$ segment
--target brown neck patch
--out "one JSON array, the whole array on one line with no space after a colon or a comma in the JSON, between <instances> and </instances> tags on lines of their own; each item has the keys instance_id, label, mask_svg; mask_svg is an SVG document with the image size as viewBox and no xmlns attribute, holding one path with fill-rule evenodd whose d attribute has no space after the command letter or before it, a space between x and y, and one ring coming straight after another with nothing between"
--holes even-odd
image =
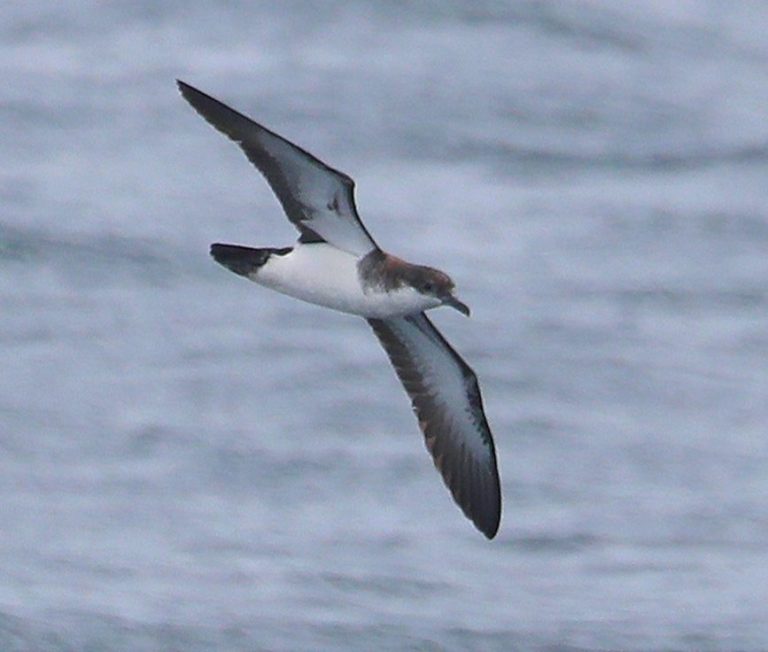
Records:
<instances>
[{"instance_id":1,"label":"brown neck patch","mask_svg":"<svg viewBox=\"0 0 768 652\"><path fill-rule=\"evenodd\" d=\"M401 288L404 282L402 266L409 266L409 264L376 248L358 262L358 274L365 291L374 290L389 291Z\"/></svg>"},{"instance_id":2,"label":"brown neck patch","mask_svg":"<svg viewBox=\"0 0 768 652\"><path fill-rule=\"evenodd\" d=\"M392 291L407 285L419 289L429 280L435 294L450 293L453 288L453 283L447 275L440 271L433 268L409 263L397 257L376 249L368 254L358 262L358 275L362 282L364 290Z\"/></svg>"}]
</instances>

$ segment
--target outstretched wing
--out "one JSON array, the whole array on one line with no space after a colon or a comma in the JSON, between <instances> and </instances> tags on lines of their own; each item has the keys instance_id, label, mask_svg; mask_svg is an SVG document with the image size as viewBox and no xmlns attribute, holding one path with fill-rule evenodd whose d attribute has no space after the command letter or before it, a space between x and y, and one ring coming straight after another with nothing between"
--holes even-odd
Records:
<instances>
[{"instance_id":1,"label":"outstretched wing","mask_svg":"<svg viewBox=\"0 0 768 652\"><path fill-rule=\"evenodd\" d=\"M377 247L358 216L354 201L354 182L350 177L328 166L304 150L208 95L181 81L176 80L182 95L205 120L240 145L248 158L264 176L281 203L288 218L299 229L303 241L325 241L352 254L362 256Z\"/></svg>"},{"instance_id":2,"label":"outstretched wing","mask_svg":"<svg viewBox=\"0 0 768 652\"><path fill-rule=\"evenodd\" d=\"M501 508L501 492L493 439L484 412L476 375L439 332L423 312L417 315L386 319L367 319L380 340L409 396L434 462L457 503L466 515L489 539L494 537L499 527Z\"/></svg>"}]
</instances>

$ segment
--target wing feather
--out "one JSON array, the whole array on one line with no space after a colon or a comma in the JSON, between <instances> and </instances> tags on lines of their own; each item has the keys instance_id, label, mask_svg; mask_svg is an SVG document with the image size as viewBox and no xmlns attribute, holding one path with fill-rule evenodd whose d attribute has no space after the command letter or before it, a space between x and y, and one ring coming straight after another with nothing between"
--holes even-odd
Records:
<instances>
[{"instance_id":1,"label":"wing feather","mask_svg":"<svg viewBox=\"0 0 768 652\"><path fill-rule=\"evenodd\" d=\"M354 182L349 176L330 167L306 151L212 97L183 82L177 81L181 94L204 119L239 145L249 159L264 176L280 202L288 218L300 230L302 241L325 241L350 253L361 256L378 247L359 218L354 201Z\"/></svg>"},{"instance_id":2,"label":"wing feather","mask_svg":"<svg viewBox=\"0 0 768 652\"><path fill-rule=\"evenodd\" d=\"M412 406L424 435L426 446L452 495L467 517L490 539L498 532L501 512L501 492L493 439L484 412L476 375L422 312L416 315L397 318L368 320L388 355L412 402Z\"/></svg>"}]
</instances>

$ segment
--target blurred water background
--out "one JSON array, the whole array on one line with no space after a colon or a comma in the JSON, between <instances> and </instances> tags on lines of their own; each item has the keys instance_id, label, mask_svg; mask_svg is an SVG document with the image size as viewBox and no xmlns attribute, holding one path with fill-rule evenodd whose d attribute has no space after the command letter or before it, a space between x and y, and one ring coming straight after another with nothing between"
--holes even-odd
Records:
<instances>
[{"instance_id":1,"label":"blurred water background","mask_svg":"<svg viewBox=\"0 0 768 652\"><path fill-rule=\"evenodd\" d=\"M146 2L4 2L0 20L0 650L765 650L768 643L768 4L701 0L636 2ZM365 322L272 294L216 266L206 254L210 241L284 247L296 238L270 191L233 144L206 125L178 96L174 78L180 77L261 120L357 179L360 213L383 247L412 260L441 267L454 276L474 318L439 310L434 319L479 374L498 449L506 505L500 535L490 544L463 518L435 473L404 393Z\"/></svg>"}]
</instances>

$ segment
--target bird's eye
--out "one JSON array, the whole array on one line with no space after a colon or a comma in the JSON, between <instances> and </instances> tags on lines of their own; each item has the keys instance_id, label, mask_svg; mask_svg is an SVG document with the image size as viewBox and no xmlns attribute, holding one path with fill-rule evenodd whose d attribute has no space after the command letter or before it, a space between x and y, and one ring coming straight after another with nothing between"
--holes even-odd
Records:
<instances>
[{"instance_id":1,"label":"bird's eye","mask_svg":"<svg viewBox=\"0 0 768 652\"><path fill-rule=\"evenodd\" d=\"M422 290L425 292L430 293L434 291L434 284L431 282L425 282L422 287Z\"/></svg>"}]
</instances>

